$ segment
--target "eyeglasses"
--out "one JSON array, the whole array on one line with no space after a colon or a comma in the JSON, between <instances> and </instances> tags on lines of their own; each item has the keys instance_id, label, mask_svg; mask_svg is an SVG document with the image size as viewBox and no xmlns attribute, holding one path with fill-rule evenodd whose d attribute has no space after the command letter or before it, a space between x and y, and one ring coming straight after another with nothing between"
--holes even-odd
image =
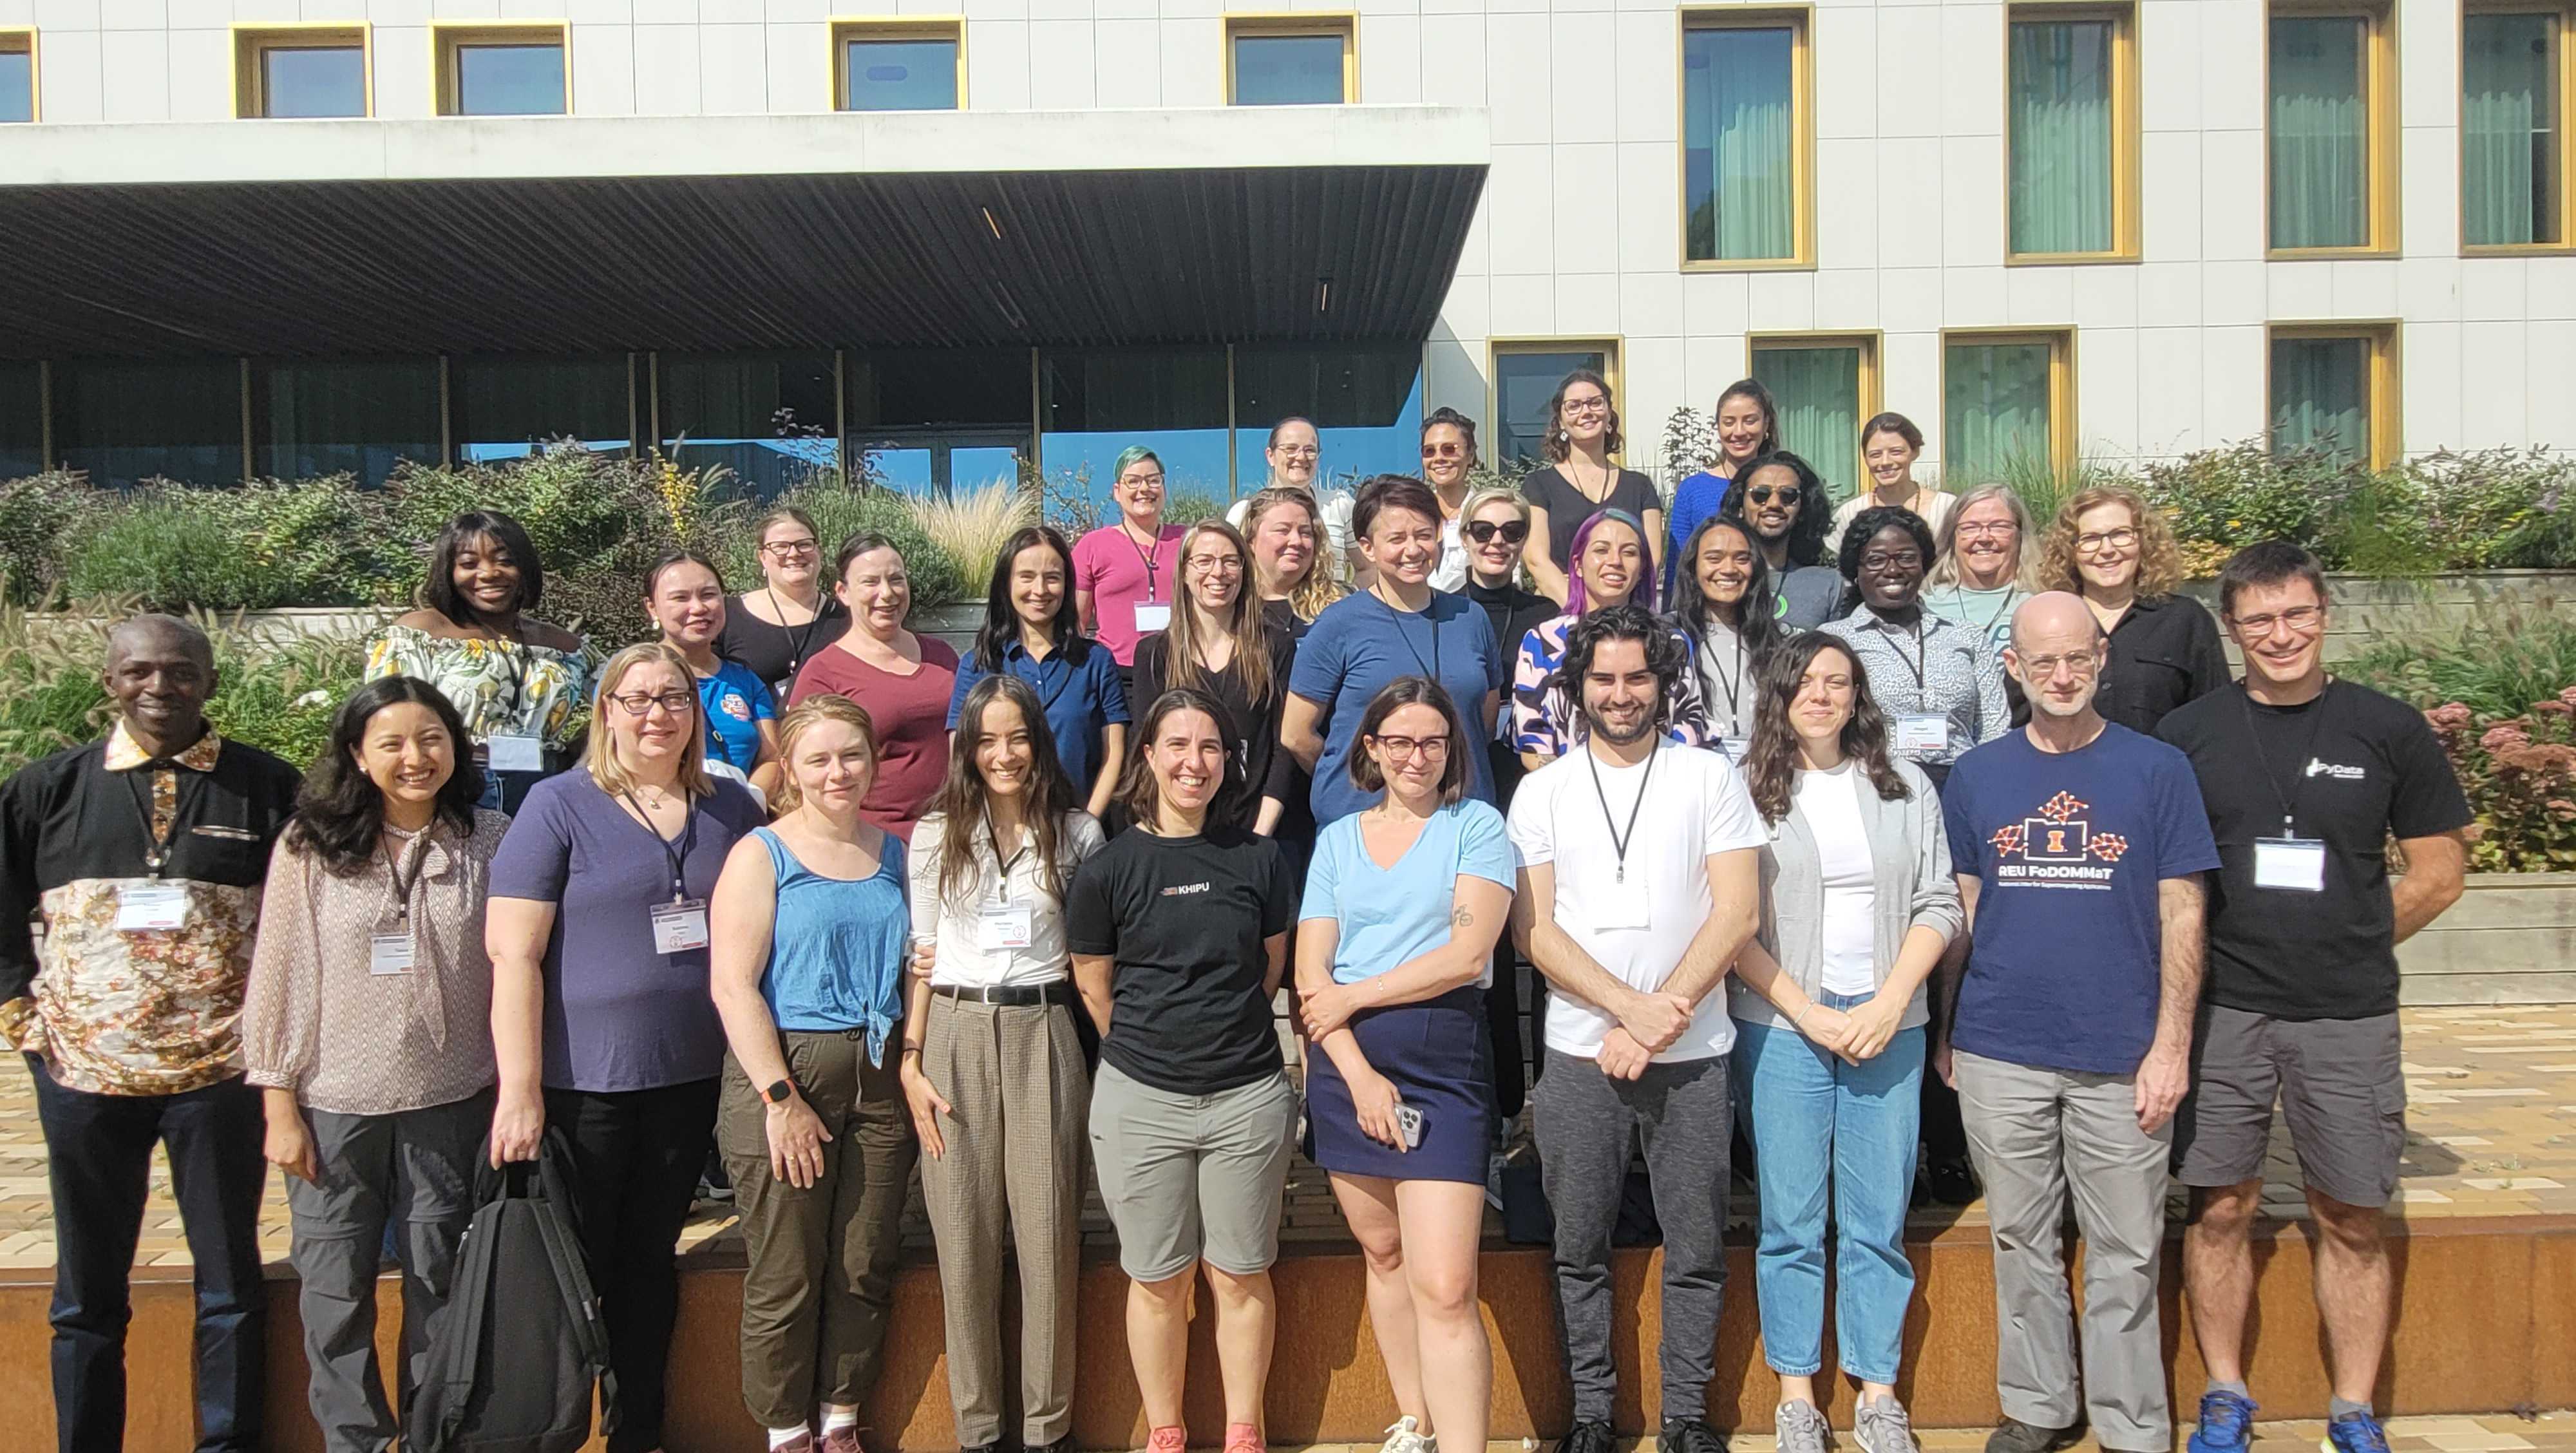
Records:
<instances>
[{"instance_id":1,"label":"eyeglasses","mask_svg":"<svg viewBox=\"0 0 2576 1453\"><path fill-rule=\"evenodd\" d=\"M1419 756L1429 758L1445 758L1450 748L1450 741L1446 736L1417 738L1401 736L1377 735L1371 738L1389 757L1399 760L1409 760Z\"/></svg>"},{"instance_id":2,"label":"eyeglasses","mask_svg":"<svg viewBox=\"0 0 2576 1453\"><path fill-rule=\"evenodd\" d=\"M1606 413L1609 408L1608 400L1596 397L1579 399L1566 399L1562 405L1562 412L1569 416L1599 414Z\"/></svg>"},{"instance_id":3,"label":"eyeglasses","mask_svg":"<svg viewBox=\"0 0 2576 1453\"><path fill-rule=\"evenodd\" d=\"M1455 441L1445 441L1437 444L1425 442L1421 447L1421 457L1425 459L1455 459L1465 457L1465 446Z\"/></svg>"},{"instance_id":4,"label":"eyeglasses","mask_svg":"<svg viewBox=\"0 0 2576 1453\"><path fill-rule=\"evenodd\" d=\"M2121 527L2112 530L2078 535L2074 542L2078 553L2098 553L2104 549L2123 550L2135 545L2140 537L2134 527Z\"/></svg>"},{"instance_id":5,"label":"eyeglasses","mask_svg":"<svg viewBox=\"0 0 2576 1453\"><path fill-rule=\"evenodd\" d=\"M2018 524L2013 521L2003 521L1962 523L1955 527L1955 535L1959 538L2004 537L2018 533Z\"/></svg>"},{"instance_id":6,"label":"eyeglasses","mask_svg":"<svg viewBox=\"0 0 2576 1453\"><path fill-rule=\"evenodd\" d=\"M2068 669L2073 676L2079 680L2094 674L2098 668L2097 657L2089 651L2064 655L2023 658L2016 657L2024 674L2035 680L2053 679L2061 667Z\"/></svg>"},{"instance_id":7,"label":"eyeglasses","mask_svg":"<svg viewBox=\"0 0 2576 1453\"><path fill-rule=\"evenodd\" d=\"M765 542L760 546L761 552L782 559L813 553L818 549L818 542L810 537L806 539Z\"/></svg>"},{"instance_id":8,"label":"eyeglasses","mask_svg":"<svg viewBox=\"0 0 2576 1453\"><path fill-rule=\"evenodd\" d=\"M656 695L637 694L627 695L612 694L606 697L630 717L643 717L657 705L670 715L680 715L693 709L697 700L693 693L675 691Z\"/></svg>"},{"instance_id":9,"label":"eyeglasses","mask_svg":"<svg viewBox=\"0 0 2576 1453\"><path fill-rule=\"evenodd\" d=\"M1479 545L1490 543L1498 537L1506 544L1516 546L1524 543L1530 532L1530 524L1525 521L1516 519L1511 521L1472 521L1462 526L1462 532L1472 542Z\"/></svg>"},{"instance_id":10,"label":"eyeglasses","mask_svg":"<svg viewBox=\"0 0 2576 1453\"><path fill-rule=\"evenodd\" d=\"M1165 477L1160 473L1153 475L1141 475L1122 477L1117 483L1122 487L1133 489L1162 488Z\"/></svg>"},{"instance_id":11,"label":"eyeglasses","mask_svg":"<svg viewBox=\"0 0 2576 1453\"><path fill-rule=\"evenodd\" d=\"M2325 610L2318 606L2297 606L2277 613L2228 618L2231 624L2248 636L2258 638L2271 636L2277 626L2286 625L2296 634L2304 634L2320 625Z\"/></svg>"},{"instance_id":12,"label":"eyeglasses","mask_svg":"<svg viewBox=\"0 0 2576 1453\"><path fill-rule=\"evenodd\" d=\"M1240 558L1231 554L1192 557L1185 563L1190 570L1202 574L1240 574L1243 567Z\"/></svg>"},{"instance_id":13,"label":"eyeglasses","mask_svg":"<svg viewBox=\"0 0 2576 1453\"><path fill-rule=\"evenodd\" d=\"M1801 488L1797 486L1769 486L1747 488L1746 497L1750 503L1758 505L1770 503L1776 499L1788 503L1796 503L1801 493Z\"/></svg>"},{"instance_id":14,"label":"eyeglasses","mask_svg":"<svg viewBox=\"0 0 2576 1453\"><path fill-rule=\"evenodd\" d=\"M1319 447L1311 445L1284 446L1276 451L1283 458L1290 460L1312 460L1319 457Z\"/></svg>"},{"instance_id":15,"label":"eyeglasses","mask_svg":"<svg viewBox=\"0 0 2576 1453\"><path fill-rule=\"evenodd\" d=\"M1861 569L1868 572L1905 571L1920 569L1924 561L1920 551L1909 549L1899 551L1866 553L1860 557L1858 564Z\"/></svg>"}]
</instances>

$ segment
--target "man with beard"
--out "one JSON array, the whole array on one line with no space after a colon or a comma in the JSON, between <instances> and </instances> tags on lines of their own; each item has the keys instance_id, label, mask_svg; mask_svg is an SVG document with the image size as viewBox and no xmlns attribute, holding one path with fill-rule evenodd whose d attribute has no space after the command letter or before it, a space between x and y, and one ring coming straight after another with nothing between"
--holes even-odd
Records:
<instances>
[{"instance_id":1,"label":"man with beard","mask_svg":"<svg viewBox=\"0 0 2576 1453\"><path fill-rule=\"evenodd\" d=\"M1622 606L1585 616L1569 633L1560 682L1579 705L1581 744L1525 778L1509 810L1510 833L1520 861L1514 935L1553 988L1543 1031L1547 1064L1531 1096L1544 1188L1555 1217L1553 1255L1563 1340L1575 1396L1573 1424L1558 1453L1610 1453L1616 1380L1611 1357L1610 1242L1634 1145L1641 1139L1663 1233L1661 1440L1671 1453L1722 1453L1723 1441L1704 1419L1725 1276L1721 1234L1727 1200L1732 1113L1728 1061L1734 1033L1719 985L1758 921L1756 852L1767 836L1740 774L1724 754L1673 745L1665 737L1676 686L1690 666L1678 636L1640 607Z\"/></svg>"}]
</instances>

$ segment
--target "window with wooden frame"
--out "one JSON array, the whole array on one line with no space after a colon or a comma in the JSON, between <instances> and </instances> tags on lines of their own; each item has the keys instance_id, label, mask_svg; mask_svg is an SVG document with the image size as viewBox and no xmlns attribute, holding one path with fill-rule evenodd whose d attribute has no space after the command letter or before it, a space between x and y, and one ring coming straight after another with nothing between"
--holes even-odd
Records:
<instances>
[{"instance_id":1,"label":"window with wooden frame","mask_svg":"<svg viewBox=\"0 0 2576 1453\"><path fill-rule=\"evenodd\" d=\"M966 84L963 17L909 16L897 18L836 19L831 24L834 58L834 106L841 111L957 111L965 108Z\"/></svg>"},{"instance_id":2,"label":"window with wooden frame","mask_svg":"<svg viewBox=\"0 0 2576 1453\"><path fill-rule=\"evenodd\" d=\"M2076 435L2074 413L2074 330L1956 330L1943 334L1941 478L1954 494L1982 483L2038 471L2063 476L2074 464Z\"/></svg>"},{"instance_id":3,"label":"window with wooden frame","mask_svg":"<svg viewBox=\"0 0 2576 1453\"><path fill-rule=\"evenodd\" d=\"M1862 487L1858 442L1858 428L1880 408L1879 334L1754 334L1748 341L1748 375L1766 386L1778 404L1777 427L1781 446L1811 463L1842 498Z\"/></svg>"},{"instance_id":4,"label":"window with wooden frame","mask_svg":"<svg viewBox=\"0 0 2576 1453\"><path fill-rule=\"evenodd\" d=\"M0 29L0 123L36 121L40 116L37 56L37 33L33 28Z\"/></svg>"},{"instance_id":5,"label":"window with wooden frame","mask_svg":"<svg viewBox=\"0 0 2576 1453\"><path fill-rule=\"evenodd\" d=\"M2393 321L2271 325L2267 363L2267 396L2270 447L2275 456L2319 451L2341 462L2381 468L2394 462L2402 450L2397 347L2398 325Z\"/></svg>"},{"instance_id":6,"label":"window with wooden frame","mask_svg":"<svg viewBox=\"0 0 2576 1453\"><path fill-rule=\"evenodd\" d=\"M1324 12L1226 16L1226 82L1228 105L1350 104L1359 99L1356 59L1356 14Z\"/></svg>"},{"instance_id":7,"label":"window with wooden frame","mask_svg":"<svg viewBox=\"0 0 2576 1453\"><path fill-rule=\"evenodd\" d=\"M1814 120L1810 9L1800 8L1687 9L1680 12L1683 259L1685 270L1714 270L1812 267L1814 263Z\"/></svg>"},{"instance_id":8,"label":"window with wooden frame","mask_svg":"<svg viewBox=\"0 0 2576 1453\"><path fill-rule=\"evenodd\" d=\"M2390 12L2386 5L2310 4L2303 0L2275 0L2269 15L2266 64L2268 245L2274 257L2394 252L2398 241L2396 62Z\"/></svg>"},{"instance_id":9,"label":"window with wooden frame","mask_svg":"<svg viewBox=\"0 0 2576 1453\"><path fill-rule=\"evenodd\" d=\"M1614 415L1619 409L1619 340L1615 338L1521 338L1490 340L1488 377L1493 381L1487 416L1491 423L1486 451L1500 468L1544 462L1545 435L1550 423L1549 403L1566 377L1579 369L1598 373L1609 382ZM1634 427L1623 418L1621 431L1634 440Z\"/></svg>"},{"instance_id":10,"label":"window with wooden frame","mask_svg":"<svg viewBox=\"0 0 2576 1453\"><path fill-rule=\"evenodd\" d=\"M364 22L234 26L233 33L235 61L234 114L240 118L351 118L372 115L369 28Z\"/></svg>"},{"instance_id":11,"label":"window with wooden frame","mask_svg":"<svg viewBox=\"0 0 2576 1453\"><path fill-rule=\"evenodd\" d=\"M563 115L572 112L567 25L561 22L512 22L432 24L438 114L455 116Z\"/></svg>"},{"instance_id":12,"label":"window with wooden frame","mask_svg":"<svg viewBox=\"0 0 2576 1453\"><path fill-rule=\"evenodd\" d=\"M2463 251L2505 253L2568 248L2576 237L2576 213L2571 213L2570 195L2576 192L2576 169L2565 134L2568 116L2576 109L2576 68L2571 68L2569 40L2576 12L2566 5L2472 4L2463 17L2461 120L2461 195Z\"/></svg>"},{"instance_id":13,"label":"window with wooden frame","mask_svg":"<svg viewBox=\"0 0 2576 1453\"><path fill-rule=\"evenodd\" d=\"M2043 1L2010 6L2006 51L2007 255L2015 262L2128 261L2139 257L2139 89L2135 6Z\"/></svg>"}]
</instances>

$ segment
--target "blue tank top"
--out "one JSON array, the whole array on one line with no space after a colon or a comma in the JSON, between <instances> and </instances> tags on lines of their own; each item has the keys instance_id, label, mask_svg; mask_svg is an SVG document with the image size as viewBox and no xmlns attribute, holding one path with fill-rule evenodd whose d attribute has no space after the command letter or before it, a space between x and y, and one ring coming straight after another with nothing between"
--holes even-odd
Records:
<instances>
[{"instance_id":1,"label":"blue tank top","mask_svg":"<svg viewBox=\"0 0 2576 1453\"><path fill-rule=\"evenodd\" d=\"M877 872L859 881L834 879L809 871L770 827L753 833L768 850L777 882L770 956L759 987L779 1030L821 1033L864 1029L872 1063L881 1063L884 1045L903 1012L902 958L910 925L907 905L905 844L891 833L885 834Z\"/></svg>"}]
</instances>

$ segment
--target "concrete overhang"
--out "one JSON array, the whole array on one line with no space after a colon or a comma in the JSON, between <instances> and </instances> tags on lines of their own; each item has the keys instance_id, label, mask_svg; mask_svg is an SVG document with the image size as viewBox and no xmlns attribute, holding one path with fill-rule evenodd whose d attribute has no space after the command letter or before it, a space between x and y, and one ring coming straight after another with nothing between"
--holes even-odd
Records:
<instances>
[{"instance_id":1,"label":"concrete overhang","mask_svg":"<svg viewBox=\"0 0 2576 1453\"><path fill-rule=\"evenodd\" d=\"M0 357L360 354L1312 341L1425 337L1462 253L1490 153L1486 113L1471 108L1350 107L649 118L566 117L18 126L0 136Z\"/></svg>"}]
</instances>

